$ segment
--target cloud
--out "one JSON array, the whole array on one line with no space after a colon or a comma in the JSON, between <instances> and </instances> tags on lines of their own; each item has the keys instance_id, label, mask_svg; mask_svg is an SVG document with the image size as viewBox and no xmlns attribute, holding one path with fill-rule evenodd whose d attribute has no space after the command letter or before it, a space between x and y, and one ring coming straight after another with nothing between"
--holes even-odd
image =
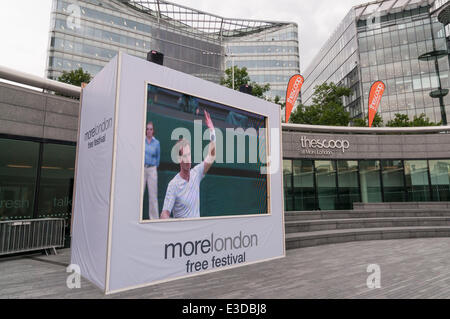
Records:
<instances>
[{"instance_id":1,"label":"cloud","mask_svg":"<svg viewBox=\"0 0 450 319\"><path fill-rule=\"evenodd\" d=\"M2 1L0 5L0 23L1 37L0 64L14 69L36 75L43 76L45 71L47 55L47 48L49 36L50 15L51 7L51 0L23 0L19 1Z\"/></svg>"}]
</instances>

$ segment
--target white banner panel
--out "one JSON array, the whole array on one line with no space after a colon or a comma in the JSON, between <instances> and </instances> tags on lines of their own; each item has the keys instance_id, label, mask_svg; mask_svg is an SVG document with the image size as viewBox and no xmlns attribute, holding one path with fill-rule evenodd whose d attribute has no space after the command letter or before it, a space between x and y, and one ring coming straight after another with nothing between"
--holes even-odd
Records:
<instances>
[{"instance_id":1,"label":"white banner panel","mask_svg":"<svg viewBox=\"0 0 450 319\"><path fill-rule=\"evenodd\" d=\"M112 167L116 95L117 70L118 58L116 57L101 71L83 91L80 128L77 148L78 158L76 172L76 185L73 218L71 263L80 266L82 276L89 280L99 287L105 289L106 282L107 250L108 227L110 212L110 199Z\"/></svg>"},{"instance_id":2,"label":"white banner panel","mask_svg":"<svg viewBox=\"0 0 450 319\"><path fill-rule=\"evenodd\" d=\"M280 108L276 105L189 75L182 73L133 57L123 55L119 77L119 93L116 162L113 190L113 209L111 234L110 271L108 278L107 294L155 283L282 257L285 256L281 165ZM247 113L249 118L260 116L266 119L261 122L268 131L266 136L270 139L271 168L274 173L266 178L253 178L268 187L261 187L263 214L259 210L248 214L238 210L235 214L220 216L220 210L231 207L236 198L231 195L235 190L227 188L227 174L235 175L239 168L230 170L224 165L215 163L201 184L200 205L200 214L214 217L196 219L145 221L142 217L143 206L144 164L149 160L149 167L160 164L158 157L144 158L146 126L147 96L152 96L148 84L160 91L152 109L163 117L165 112L174 119L163 123L164 118L155 123L156 136L161 142L161 164L158 168L158 176L161 186L163 177L167 180L165 187L170 180L176 180L179 185L186 183L175 175L180 165L175 163L162 162L164 157L177 141L177 136L167 143L167 128L182 117L185 124L197 118L204 127L207 116L204 108L212 109L212 123L228 123L245 123ZM157 209L161 213L166 205L168 191L159 188L161 206ZM256 185L251 179L242 175L242 184ZM185 203L195 200L196 194L187 194ZM182 199L180 201L175 209L183 210ZM192 103L182 102L187 95ZM89 193L93 187L97 185L86 185ZM226 109L228 113L221 118L221 112ZM256 201L250 194L247 201ZM192 154L198 146L192 144ZM178 102L172 103L170 99L178 98ZM97 197L101 202L106 204L103 198ZM256 172L247 170L248 175ZM218 208L215 213L211 207ZM216 201L211 204L211 197ZM238 200L244 202L246 197ZM198 164L192 163L193 168Z\"/></svg>"}]
</instances>

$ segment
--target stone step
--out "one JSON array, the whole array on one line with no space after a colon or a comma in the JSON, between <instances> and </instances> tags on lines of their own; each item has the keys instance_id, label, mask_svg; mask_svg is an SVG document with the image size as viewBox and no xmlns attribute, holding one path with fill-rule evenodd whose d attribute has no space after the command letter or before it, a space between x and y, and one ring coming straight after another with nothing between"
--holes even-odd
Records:
<instances>
[{"instance_id":1,"label":"stone step","mask_svg":"<svg viewBox=\"0 0 450 319\"><path fill-rule=\"evenodd\" d=\"M390 203L386 202L384 203L353 203L353 208L356 210L362 210L385 209L397 209L401 208L430 209L450 209L450 202L394 202Z\"/></svg>"},{"instance_id":2,"label":"stone step","mask_svg":"<svg viewBox=\"0 0 450 319\"><path fill-rule=\"evenodd\" d=\"M450 226L441 227L433 226L431 227L402 227L380 228L353 229L339 230L331 230L311 232L303 232L286 234L286 249L294 249L321 245L332 244L356 241L383 240L398 239L421 238L444 237L450 237Z\"/></svg>"},{"instance_id":3,"label":"stone step","mask_svg":"<svg viewBox=\"0 0 450 319\"><path fill-rule=\"evenodd\" d=\"M379 209L375 210L360 210L338 211L326 211L304 212L285 212L285 221L308 220L344 219L361 218L379 218L402 217L450 217L450 209L426 209L428 210L420 209Z\"/></svg>"},{"instance_id":4,"label":"stone step","mask_svg":"<svg viewBox=\"0 0 450 319\"><path fill-rule=\"evenodd\" d=\"M341 219L333 219L297 221L289 221L285 222L285 227L286 233L311 232L330 230L357 229L370 228L410 227L425 226L450 226L450 216L446 217L404 217L382 218L363 218Z\"/></svg>"}]
</instances>

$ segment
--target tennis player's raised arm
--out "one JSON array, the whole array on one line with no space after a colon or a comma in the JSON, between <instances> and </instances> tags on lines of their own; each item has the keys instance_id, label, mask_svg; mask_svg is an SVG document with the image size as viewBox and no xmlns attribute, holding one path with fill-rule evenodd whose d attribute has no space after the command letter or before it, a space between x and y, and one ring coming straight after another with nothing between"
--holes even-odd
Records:
<instances>
[{"instance_id":1,"label":"tennis player's raised arm","mask_svg":"<svg viewBox=\"0 0 450 319\"><path fill-rule=\"evenodd\" d=\"M208 127L210 131L211 137L211 141L209 145L209 149L208 154L204 162L204 174L205 176L214 163L216 158L216 140L215 129L209 113L205 110L204 112L205 114L206 124Z\"/></svg>"}]
</instances>

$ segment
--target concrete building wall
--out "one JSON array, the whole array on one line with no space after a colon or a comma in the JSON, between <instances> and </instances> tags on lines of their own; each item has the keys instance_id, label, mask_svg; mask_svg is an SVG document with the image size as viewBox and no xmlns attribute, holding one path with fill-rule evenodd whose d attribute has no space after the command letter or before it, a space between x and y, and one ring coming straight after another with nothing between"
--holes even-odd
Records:
<instances>
[{"instance_id":1,"label":"concrete building wall","mask_svg":"<svg viewBox=\"0 0 450 319\"><path fill-rule=\"evenodd\" d=\"M79 105L78 100L61 97L32 90L4 83L0 83L0 134L13 135L56 140L71 142L76 142L77 136Z\"/></svg>"}]
</instances>

